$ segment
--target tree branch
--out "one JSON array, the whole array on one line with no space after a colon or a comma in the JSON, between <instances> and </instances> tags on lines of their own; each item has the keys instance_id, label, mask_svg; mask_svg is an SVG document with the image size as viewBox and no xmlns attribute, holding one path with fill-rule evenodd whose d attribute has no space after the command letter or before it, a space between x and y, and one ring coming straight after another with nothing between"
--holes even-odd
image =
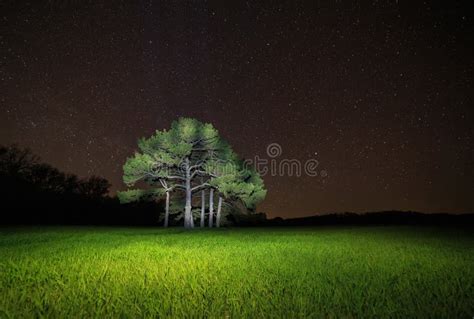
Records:
<instances>
[{"instance_id":1,"label":"tree branch","mask_svg":"<svg viewBox=\"0 0 474 319\"><path fill-rule=\"evenodd\" d=\"M176 180L176 179L184 181L185 179L184 177L178 176L168 176L164 178L171 180Z\"/></svg>"},{"instance_id":2,"label":"tree branch","mask_svg":"<svg viewBox=\"0 0 474 319\"><path fill-rule=\"evenodd\" d=\"M201 164L197 164L189 167L189 170L192 170L202 167L204 163L199 163Z\"/></svg>"},{"instance_id":3,"label":"tree branch","mask_svg":"<svg viewBox=\"0 0 474 319\"><path fill-rule=\"evenodd\" d=\"M213 187L213 186L207 183L204 183L202 184L194 187L190 190L193 192L201 190L203 188Z\"/></svg>"},{"instance_id":4,"label":"tree branch","mask_svg":"<svg viewBox=\"0 0 474 319\"><path fill-rule=\"evenodd\" d=\"M193 178L197 175L204 176L217 177L217 175L203 171L199 170L194 171L191 175L191 178Z\"/></svg>"}]
</instances>

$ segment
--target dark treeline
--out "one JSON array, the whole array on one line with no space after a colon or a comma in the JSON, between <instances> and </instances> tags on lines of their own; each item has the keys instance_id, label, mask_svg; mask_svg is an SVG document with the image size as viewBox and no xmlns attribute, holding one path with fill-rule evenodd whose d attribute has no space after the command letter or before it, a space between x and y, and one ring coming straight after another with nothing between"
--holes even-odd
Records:
<instances>
[{"instance_id":1,"label":"dark treeline","mask_svg":"<svg viewBox=\"0 0 474 319\"><path fill-rule=\"evenodd\" d=\"M104 178L93 176L86 178L80 178L75 175L62 172L48 164L41 162L40 158L27 149L22 149L15 146L0 146L0 184L3 196L0 213L0 224L42 225L111 225L156 226L161 225L164 214L164 202L141 202L130 204L120 204L117 198L109 196L110 183ZM424 214L416 212L385 211L361 214L347 213L322 215L299 218L285 219L279 218L267 219L265 213L251 214L242 214L234 213L228 217L228 225L251 226L301 226L326 225L474 225L474 214L453 215L449 214ZM170 221L171 225L181 224L180 219Z\"/></svg>"},{"instance_id":2,"label":"dark treeline","mask_svg":"<svg viewBox=\"0 0 474 319\"><path fill-rule=\"evenodd\" d=\"M117 199L108 196L110 184L106 179L95 176L80 178L75 175L62 172L48 164L41 162L40 158L27 149L22 149L15 146L0 146L0 183L2 190L2 207L0 217L0 224L72 224L95 225L149 225L156 224L163 209L161 204L151 203L138 203L126 205L121 205Z\"/></svg>"},{"instance_id":3,"label":"dark treeline","mask_svg":"<svg viewBox=\"0 0 474 319\"><path fill-rule=\"evenodd\" d=\"M358 214L349 212L343 213L338 213L305 217L288 219L278 218L267 220L263 223L270 226L301 226L324 225L435 225L439 226L452 225L457 225L474 226L474 214L462 214L456 215L444 213L438 213L434 214L406 211L383 211L381 212L370 212Z\"/></svg>"}]
</instances>

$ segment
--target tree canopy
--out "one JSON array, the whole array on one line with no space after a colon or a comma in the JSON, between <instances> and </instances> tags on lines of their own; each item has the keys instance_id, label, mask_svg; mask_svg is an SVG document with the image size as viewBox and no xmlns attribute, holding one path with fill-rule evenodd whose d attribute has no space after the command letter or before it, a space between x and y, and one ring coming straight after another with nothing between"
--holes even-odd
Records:
<instances>
[{"instance_id":1,"label":"tree canopy","mask_svg":"<svg viewBox=\"0 0 474 319\"><path fill-rule=\"evenodd\" d=\"M201 227L205 216L205 192L209 190L208 212L209 226L213 225L214 192L217 192L218 204L216 226L220 226L220 217L222 201L241 201L249 208L253 208L264 199L266 192L263 181L256 171L243 165L241 161L228 143L222 139L212 124L204 123L192 118L181 118L172 123L169 130L156 131L150 138L141 138L138 142L138 150L132 157L128 158L123 167L124 171L123 181L129 188L141 181L148 185L148 189L135 189L119 192L118 196L122 202L129 202L166 196L165 227L168 223L171 193L184 197L184 228L194 228L193 203L193 194L201 191Z\"/></svg>"}]
</instances>

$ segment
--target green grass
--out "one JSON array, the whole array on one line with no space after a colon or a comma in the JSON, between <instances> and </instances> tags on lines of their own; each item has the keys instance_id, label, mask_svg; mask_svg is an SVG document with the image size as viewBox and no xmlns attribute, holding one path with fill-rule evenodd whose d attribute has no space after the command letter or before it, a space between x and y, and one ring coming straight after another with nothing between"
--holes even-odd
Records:
<instances>
[{"instance_id":1,"label":"green grass","mask_svg":"<svg viewBox=\"0 0 474 319\"><path fill-rule=\"evenodd\" d=\"M37 317L85 318L122 317L201 317L246 318L279 317L286 318L309 317L399 317L472 318L474 314L474 236L468 231L404 227L370 227L350 228L346 227L267 229L232 229L184 231L180 229L88 228L38 228L0 229L0 318Z\"/></svg>"}]
</instances>

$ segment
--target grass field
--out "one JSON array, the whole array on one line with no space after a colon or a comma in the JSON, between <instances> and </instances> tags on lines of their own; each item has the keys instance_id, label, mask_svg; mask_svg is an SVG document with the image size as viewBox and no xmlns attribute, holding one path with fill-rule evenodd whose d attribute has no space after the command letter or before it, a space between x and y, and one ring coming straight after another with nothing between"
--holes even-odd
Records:
<instances>
[{"instance_id":1,"label":"grass field","mask_svg":"<svg viewBox=\"0 0 474 319\"><path fill-rule=\"evenodd\" d=\"M242 318L281 317L286 318L309 317L399 317L474 318L474 235L468 231L409 227L350 227L197 230L134 228L34 228L0 229L0 318L37 317L85 318L122 317L203 317Z\"/></svg>"}]
</instances>

